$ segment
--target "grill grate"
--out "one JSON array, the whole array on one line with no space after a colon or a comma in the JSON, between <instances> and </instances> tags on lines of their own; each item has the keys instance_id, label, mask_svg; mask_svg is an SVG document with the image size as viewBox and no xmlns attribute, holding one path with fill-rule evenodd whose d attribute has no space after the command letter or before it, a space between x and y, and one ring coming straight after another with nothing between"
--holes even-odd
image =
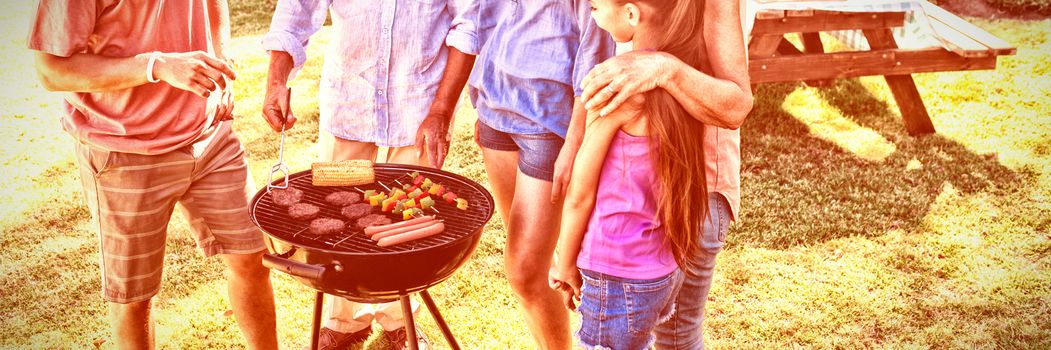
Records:
<instances>
[{"instance_id":1,"label":"grill grate","mask_svg":"<svg viewBox=\"0 0 1051 350\"><path fill-rule=\"evenodd\" d=\"M348 224L341 234L327 235L315 235L308 231L309 221L297 221L288 216L286 208L275 205L270 194L263 189L254 199L251 209L252 218L259 227L272 236L287 242L308 247L347 253L375 254L380 253L397 253L433 247L451 243L480 231L492 214L492 198L477 184L458 175L420 167L385 164L375 164L376 180L388 186L397 186L395 179L405 183L409 178L407 173L415 171L448 188L469 202L469 210L461 210L442 200L436 200L436 207L441 213L428 212L445 223L445 232L431 237L388 247L380 247L340 214L341 207L331 205L323 200L326 195L338 191L376 190L386 192L385 188L376 183L351 187L316 187L312 185L312 177L309 170L289 175L290 186L303 191L302 203L310 203L321 208L319 217L339 218ZM402 219L386 213L395 223Z\"/></svg>"}]
</instances>

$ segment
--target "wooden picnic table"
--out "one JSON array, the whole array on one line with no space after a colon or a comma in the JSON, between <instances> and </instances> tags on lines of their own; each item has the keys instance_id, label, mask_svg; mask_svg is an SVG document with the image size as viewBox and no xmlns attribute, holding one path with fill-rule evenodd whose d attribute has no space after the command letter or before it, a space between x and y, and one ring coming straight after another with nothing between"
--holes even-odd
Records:
<instances>
[{"instance_id":1,"label":"wooden picnic table","mask_svg":"<svg viewBox=\"0 0 1051 350\"><path fill-rule=\"evenodd\" d=\"M811 85L826 85L833 79L866 76L884 76L899 107L907 131L912 135L927 134L936 132L911 75L915 73L995 69L998 55L1013 55L1017 51L1013 46L964 20L926 1L917 1L932 30L944 45L921 48L899 48L891 29L903 26L907 12L878 10L868 11L800 10L783 10L763 9L756 12L748 48L752 83L804 81ZM826 52L818 33L859 29L868 43L869 49L843 52ZM786 39L786 34L799 33L803 48L798 48Z\"/></svg>"}]
</instances>

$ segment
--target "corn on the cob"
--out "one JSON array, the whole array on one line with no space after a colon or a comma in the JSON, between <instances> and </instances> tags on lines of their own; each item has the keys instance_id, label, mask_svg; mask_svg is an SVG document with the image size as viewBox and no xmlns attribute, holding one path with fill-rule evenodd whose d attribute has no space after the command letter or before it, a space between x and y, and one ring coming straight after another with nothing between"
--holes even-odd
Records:
<instances>
[{"instance_id":1,"label":"corn on the cob","mask_svg":"<svg viewBox=\"0 0 1051 350\"><path fill-rule=\"evenodd\" d=\"M311 167L312 173L312 182L314 186L351 186L367 184L375 182L375 175L372 161L366 160L348 160L346 161L322 162L312 163Z\"/></svg>"}]
</instances>

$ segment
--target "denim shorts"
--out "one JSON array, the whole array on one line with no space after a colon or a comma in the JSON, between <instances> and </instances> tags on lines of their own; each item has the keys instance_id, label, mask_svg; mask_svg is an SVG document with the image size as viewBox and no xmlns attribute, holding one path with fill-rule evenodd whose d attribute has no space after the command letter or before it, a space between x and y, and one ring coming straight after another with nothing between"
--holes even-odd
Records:
<instances>
[{"instance_id":1,"label":"denim shorts","mask_svg":"<svg viewBox=\"0 0 1051 350\"><path fill-rule=\"evenodd\" d=\"M493 129L479 120L476 129L479 146L489 149L500 151L515 151L519 153L518 167L523 174L540 180L549 181L553 180L554 165L564 143L564 139L556 134L552 133L534 134L521 134L507 133Z\"/></svg>"},{"instance_id":2,"label":"denim shorts","mask_svg":"<svg viewBox=\"0 0 1051 350\"><path fill-rule=\"evenodd\" d=\"M578 309L582 317L581 327L577 334L578 342L586 349L605 349L622 350L647 349L654 343L653 331L655 327L669 318L674 311L674 300L683 279L682 273L678 270L665 276L649 280L632 280L581 269L581 274L583 281L581 301Z\"/></svg>"}]
</instances>

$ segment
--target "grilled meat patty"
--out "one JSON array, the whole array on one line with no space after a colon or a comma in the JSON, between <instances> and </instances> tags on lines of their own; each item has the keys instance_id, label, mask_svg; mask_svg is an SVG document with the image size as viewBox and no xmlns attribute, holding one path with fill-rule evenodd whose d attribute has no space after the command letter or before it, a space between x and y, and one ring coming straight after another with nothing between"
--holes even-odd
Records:
<instances>
[{"instance_id":1,"label":"grilled meat patty","mask_svg":"<svg viewBox=\"0 0 1051 350\"><path fill-rule=\"evenodd\" d=\"M350 205L361 201L362 197L359 193L346 191L338 191L330 194L325 197L325 201L335 206L341 207Z\"/></svg>"},{"instance_id":2,"label":"grilled meat patty","mask_svg":"<svg viewBox=\"0 0 1051 350\"><path fill-rule=\"evenodd\" d=\"M284 189L274 189L270 191L274 203L279 206L284 207L289 207L301 201L303 194L301 190L291 187Z\"/></svg>"},{"instance_id":3,"label":"grilled meat patty","mask_svg":"<svg viewBox=\"0 0 1051 350\"><path fill-rule=\"evenodd\" d=\"M310 220L316 218L320 212L320 208L314 205L306 203L297 203L290 206L288 210L289 216L296 220Z\"/></svg>"},{"instance_id":4,"label":"grilled meat patty","mask_svg":"<svg viewBox=\"0 0 1051 350\"><path fill-rule=\"evenodd\" d=\"M380 214L369 214L356 220L356 224L358 228L363 229L366 227L382 225L390 224L392 222L391 219L384 215Z\"/></svg>"},{"instance_id":5,"label":"grilled meat patty","mask_svg":"<svg viewBox=\"0 0 1051 350\"><path fill-rule=\"evenodd\" d=\"M358 203L356 204L352 204L348 206L343 207L341 211L342 216L350 220L356 220L363 217L368 214L372 211L372 206L366 203Z\"/></svg>"},{"instance_id":6,"label":"grilled meat patty","mask_svg":"<svg viewBox=\"0 0 1051 350\"><path fill-rule=\"evenodd\" d=\"M318 218L310 222L309 229L310 233L318 235L326 235L337 234L343 231L345 225L344 221L330 218Z\"/></svg>"}]
</instances>

